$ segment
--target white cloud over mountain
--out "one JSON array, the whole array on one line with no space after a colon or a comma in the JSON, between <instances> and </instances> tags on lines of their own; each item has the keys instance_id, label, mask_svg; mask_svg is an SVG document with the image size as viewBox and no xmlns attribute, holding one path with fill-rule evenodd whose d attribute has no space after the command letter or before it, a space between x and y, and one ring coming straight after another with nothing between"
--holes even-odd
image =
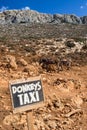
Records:
<instances>
[{"instance_id":1,"label":"white cloud over mountain","mask_svg":"<svg viewBox=\"0 0 87 130\"><path fill-rule=\"evenodd\" d=\"M26 6L27 7L22 8L22 10L30 10L30 7Z\"/></svg>"},{"instance_id":2,"label":"white cloud over mountain","mask_svg":"<svg viewBox=\"0 0 87 130\"><path fill-rule=\"evenodd\" d=\"M3 6L0 8L0 12L2 12L8 9L8 7Z\"/></svg>"}]
</instances>

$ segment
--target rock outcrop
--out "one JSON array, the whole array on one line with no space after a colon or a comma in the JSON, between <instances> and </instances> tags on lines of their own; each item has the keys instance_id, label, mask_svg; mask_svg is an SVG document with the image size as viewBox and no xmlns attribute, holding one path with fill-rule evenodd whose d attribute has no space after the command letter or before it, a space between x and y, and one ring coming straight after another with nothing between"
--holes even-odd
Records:
<instances>
[{"instance_id":1,"label":"rock outcrop","mask_svg":"<svg viewBox=\"0 0 87 130\"><path fill-rule=\"evenodd\" d=\"M87 16L84 16L82 17L81 18L83 24L87 24Z\"/></svg>"},{"instance_id":2,"label":"rock outcrop","mask_svg":"<svg viewBox=\"0 0 87 130\"><path fill-rule=\"evenodd\" d=\"M6 11L0 14L0 24L4 23L2 24L7 23L48 23L52 21L52 15L46 14L42 14L38 12L30 10L12 10L10 11Z\"/></svg>"},{"instance_id":3,"label":"rock outcrop","mask_svg":"<svg viewBox=\"0 0 87 130\"><path fill-rule=\"evenodd\" d=\"M80 17L79 17L75 15L66 15L68 14L62 15L58 14L54 14L53 17L53 22L58 23L65 23L78 24L82 24L82 21L81 21Z\"/></svg>"},{"instance_id":4,"label":"rock outcrop","mask_svg":"<svg viewBox=\"0 0 87 130\"><path fill-rule=\"evenodd\" d=\"M1 12L0 15L0 24L6 24L11 23L9 24L16 23L57 23L59 24L64 23L79 24L87 24L87 16L85 16L81 17L81 18L75 15L71 15L65 14L64 15L58 14L52 14L54 15L50 14L40 13L36 11L30 10L6 10L8 11Z\"/></svg>"},{"instance_id":5,"label":"rock outcrop","mask_svg":"<svg viewBox=\"0 0 87 130\"><path fill-rule=\"evenodd\" d=\"M74 15L64 15L63 19L64 17L64 22L67 23L78 24L82 24L82 22L80 18L78 16Z\"/></svg>"}]
</instances>

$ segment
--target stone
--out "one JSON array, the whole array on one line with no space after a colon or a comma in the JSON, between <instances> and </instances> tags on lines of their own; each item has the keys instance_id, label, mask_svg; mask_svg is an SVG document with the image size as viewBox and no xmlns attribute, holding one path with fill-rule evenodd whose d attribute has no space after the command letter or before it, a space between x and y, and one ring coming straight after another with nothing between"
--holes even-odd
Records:
<instances>
[{"instance_id":1,"label":"stone","mask_svg":"<svg viewBox=\"0 0 87 130\"><path fill-rule=\"evenodd\" d=\"M66 23L77 24L82 24L82 22L80 18L81 17L79 17L75 15L69 15L65 14L64 17L64 21L62 21Z\"/></svg>"},{"instance_id":2,"label":"stone","mask_svg":"<svg viewBox=\"0 0 87 130\"><path fill-rule=\"evenodd\" d=\"M82 98L78 95L77 95L73 97L72 100L73 105L74 105L78 108L80 108L83 103L83 102Z\"/></svg>"},{"instance_id":3,"label":"stone","mask_svg":"<svg viewBox=\"0 0 87 130\"><path fill-rule=\"evenodd\" d=\"M23 66L27 66L28 63L22 58L20 60L19 58L18 64L22 65Z\"/></svg>"},{"instance_id":4,"label":"stone","mask_svg":"<svg viewBox=\"0 0 87 130\"><path fill-rule=\"evenodd\" d=\"M54 129L56 129L57 125L55 121L50 121L50 119L47 123L49 127L49 128Z\"/></svg>"},{"instance_id":5,"label":"stone","mask_svg":"<svg viewBox=\"0 0 87 130\"><path fill-rule=\"evenodd\" d=\"M8 115L4 118L3 123L6 125L11 125L13 123L18 123L20 119L19 114L18 116L16 115Z\"/></svg>"},{"instance_id":6,"label":"stone","mask_svg":"<svg viewBox=\"0 0 87 130\"><path fill-rule=\"evenodd\" d=\"M56 23L61 24L59 23L63 22L63 15L59 14L55 14L53 15L53 19L52 23Z\"/></svg>"},{"instance_id":7,"label":"stone","mask_svg":"<svg viewBox=\"0 0 87 130\"><path fill-rule=\"evenodd\" d=\"M63 23L78 24L87 24L87 16L79 17L75 15L71 14L63 14L65 15L57 14L52 14L54 15L50 14L40 13L36 11L30 10L8 10L6 11L5 11L1 13L0 14L0 24L5 24L20 23L51 23L55 24L55 23L59 24Z\"/></svg>"},{"instance_id":8,"label":"stone","mask_svg":"<svg viewBox=\"0 0 87 130\"><path fill-rule=\"evenodd\" d=\"M69 80L71 81L69 81L66 83L69 90L72 91L73 90L75 86L73 82L74 81Z\"/></svg>"},{"instance_id":9,"label":"stone","mask_svg":"<svg viewBox=\"0 0 87 130\"><path fill-rule=\"evenodd\" d=\"M11 55L7 55L6 57L7 67L10 69L17 70L17 66L15 57Z\"/></svg>"},{"instance_id":10,"label":"stone","mask_svg":"<svg viewBox=\"0 0 87 130\"><path fill-rule=\"evenodd\" d=\"M82 17L81 18L83 24L87 24L87 16L84 16Z\"/></svg>"}]
</instances>

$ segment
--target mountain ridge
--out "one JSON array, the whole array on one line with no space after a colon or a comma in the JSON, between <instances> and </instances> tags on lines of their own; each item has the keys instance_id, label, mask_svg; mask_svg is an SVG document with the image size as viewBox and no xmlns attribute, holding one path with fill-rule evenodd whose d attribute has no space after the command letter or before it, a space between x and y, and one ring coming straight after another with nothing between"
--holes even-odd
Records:
<instances>
[{"instance_id":1,"label":"mountain ridge","mask_svg":"<svg viewBox=\"0 0 87 130\"><path fill-rule=\"evenodd\" d=\"M87 24L87 16L85 16L79 17L73 14L52 14L40 13L36 11L32 10L6 10L8 11L0 12L0 24L5 24L20 23L49 23L56 24L54 23L60 24L64 23L77 24Z\"/></svg>"}]
</instances>

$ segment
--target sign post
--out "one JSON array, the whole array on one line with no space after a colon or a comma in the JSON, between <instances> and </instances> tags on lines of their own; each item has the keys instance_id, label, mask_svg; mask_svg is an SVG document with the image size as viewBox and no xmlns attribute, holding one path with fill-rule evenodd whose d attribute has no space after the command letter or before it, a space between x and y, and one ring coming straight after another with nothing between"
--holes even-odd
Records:
<instances>
[{"instance_id":1,"label":"sign post","mask_svg":"<svg viewBox=\"0 0 87 130\"><path fill-rule=\"evenodd\" d=\"M28 113L27 114L28 130L34 130L33 125L32 110L36 108L41 107L44 105L44 97L43 90L42 86L41 77L37 76L39 77L30 78L27 80L21 80L15 81L10 83L10 90L12 102L13 109L13 113L16 113L26 111L31 111Z\"/></svg>"},{"instance_id":2,"label":"sign post","mask_svg":"<svg viewBox=\"0 0 87 130\"><path fill-rule=\"evenodd\" d=\"M28 130L34 130L33 121L33 112L31 111L30 110L27 114L27 122Z\"/></svg>"}]
</instances>

